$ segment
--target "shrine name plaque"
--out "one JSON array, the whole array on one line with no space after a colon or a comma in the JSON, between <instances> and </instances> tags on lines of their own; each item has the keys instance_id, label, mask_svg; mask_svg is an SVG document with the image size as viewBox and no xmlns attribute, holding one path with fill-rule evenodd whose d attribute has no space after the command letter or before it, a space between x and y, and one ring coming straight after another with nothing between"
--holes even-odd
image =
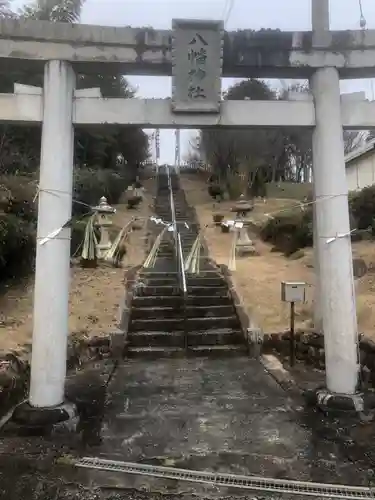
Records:
<instances>
[{"instance_id":1,"label":"shrine name plaque","mask_svg":"<svg viewBox=\"0 0 375 500\"><path fill-rule=\"evenodd\" d=\"M178 113L220 113L223 42L224 30L223 21L173 20L172 61L172 111Z\"/></svg>"}]
</instances>

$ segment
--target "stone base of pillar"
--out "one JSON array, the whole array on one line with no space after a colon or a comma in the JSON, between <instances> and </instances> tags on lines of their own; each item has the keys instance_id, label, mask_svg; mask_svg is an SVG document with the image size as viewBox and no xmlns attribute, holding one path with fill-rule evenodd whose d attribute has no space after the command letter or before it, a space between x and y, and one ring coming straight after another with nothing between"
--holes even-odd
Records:
<instances>
[{"instance_id":1,"label":"stone base of pillar","mask_svg":"<svg viewBox=\"0 0 375 500\"><path fill-rule=\"evenodd\" d=\"M11 418L11 422L22 427L31 428L48 428L63 424L67 424L69 422L75 427L78 422L78 415L76 405L69 402L65 402L55 407L34 407L29 404L29 402L25 402L16 407Z\"/></svg>"},{"instance_id":2,"label":"stone base of pillar","mask_svg":"<svg viewBox=\"0 0 375 500\"><path fill-rule=\"evenodd\" d=\"M356 414L360 416L368 415L374 417L375 415L375 394L368 392L359 392L355 394L337 394L331 392L325 388L318 388L318 389L305 392L305 397L308 404L316 406L319 409L326 413L335 413Z\"/></svg>"}]
</instances>

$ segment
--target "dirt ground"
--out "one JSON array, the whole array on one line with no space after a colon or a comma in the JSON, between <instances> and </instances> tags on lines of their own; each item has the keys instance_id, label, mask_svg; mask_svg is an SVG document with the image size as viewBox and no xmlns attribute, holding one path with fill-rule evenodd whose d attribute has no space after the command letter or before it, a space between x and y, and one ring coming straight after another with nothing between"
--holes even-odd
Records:
<instances>
[{"instance_id":1,"label":"dirt ground","mask_svg":"<svg viewBox=\"0 0 375 500\"><path fill-rule=\"evenodd\" d=\"M124 271L126 267L140 264L144 258L144 243L145 229L132 232L127 246L128 252L124 259L122 268L114 268L110 265L102 264L94 269L84 269L75 264L71 269L70 307L69 325L70 333L80 333L84 335L99 335L107 333L116 329L120 318L120 306L124 296ZM27 350L31 343L32 329L33 299L33 277L18 286L10 286L8 291L0 297L0 351L7 351L23 347ZM150 181L145 181L145 197L140 207L135 210L127 210L125 204L115 205L116 213L112 216L113 228L112 232L119 230L134 217L147 218L150 214L149 206L152 195Z\"/></svg>"},{"instance_id":2,"label":"dirt ground","mask_svg":"<svg viewBox=\"0 0 375 500\"><path fill-rule=\"evenodd\" d=\"M259 255L250 257L236 259L236 269L233 273L234 282L256 325L260 326L266 333L275 333L285 331L289 325L289 306L281 302L280 295L281 281L302 281L309 284L307 303L296 308L296 327L307 327L311 325L313 295L314 291L314 277L312 249L305 250L302 258L293 260L278 253L271 252L271 246L255 237L254 244ZM207 184L195 176L187 175L182 177L182 185L185 190L189 203L195 207L211 254L217 263L228 265L233 234L224 234L212 224L212 213L219 212L229 219L233 219L232 207L234 202L225 201L214 205L207 192ZM375 339L375 275L370 271L358 282L357 297L357 304L359 331ZM298 200L270 199L265 202L259 199L250 217L257 222L267 221L268 214L275 214L293 206L300 210ZM362 241L353 245L353 256L363 258L368 266L375 261L375 243Z\"/></svg>"}]
</instances>

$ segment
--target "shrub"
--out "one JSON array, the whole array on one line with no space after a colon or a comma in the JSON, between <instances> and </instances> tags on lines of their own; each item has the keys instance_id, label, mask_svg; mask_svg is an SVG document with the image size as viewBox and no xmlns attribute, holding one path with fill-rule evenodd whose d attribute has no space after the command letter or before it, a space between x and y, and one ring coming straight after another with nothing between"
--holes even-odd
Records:
<instances>
[{"instance_id":1,"label":"shrub","mask_svg":"<svg viewBox=\"0 0 375 500\"><path fill-rule=\"evenodd\" d=\"M264 240L273 243L280 250L288 254L301 248L312 245L312 207L303 213L297 212L282 215L268 221L262 229L261 235ZM372 234L375 235L375 186L369 186L360 191L350 193L348 198L350 213L350 225L351 229L365 230L372 227ZM352 236L352 241L357 241L363 239L363 234L354 232Z\"/></svg>"},{"instance_id":2,"label":"shrub","mask_svg":"<svg viewBox=\"0 0 375 500\"><path fill-rule=\"evenodd\" d=\"M0 214L0 281L4 279L14 277L30 270L34 260L35 250L35 228L33 224L13 214Z\"/></svg>"},{"instance_id":3,"label":"shrub","mask_svg":"<svg viewBox=\"0 0 375 500\"><path fill-rule=\"evenodd\" d=\"M11 176L4 176L0 177L0 212L14 215L30 222L36 222L37 214L37 205L34 200L37 186L36 182L31 178L24 176L13 175Z\"/></svg>"},{"instance_id":4,"label":"shrub","mask_svg":"<svg viewBox=\"0 0 375 500\"><path fill-rule=\"evenodd\" d=\"M312 209L310 208L303 212L300 211L285 213L271 219L265 224L261 230L261 235L262 239L273 244L279 250L283 252L287 255L290 255L302 248L312 245L313 239L312 214Z\"/></svg>"},{"instance_id":5,"label":"shrub","mask_svg":"<svg viewBox=\"0 0 375 500\"><path fill-rule=\"evenodd\" d=\"M375 220L375 186L370 186L365 188L358 192L350 193L349 198L349 202L352 216L355 221L356 227L361 230L371 227L375 230L374 218Z\"/></svg>"},{"instance_id":6,"label":"shrub","mask_svg":"<svg viewBox=\"0 0 375 500\"><path fill-rule=\"evenodd\" d=\"M98 204L101 197L104 196L107 198L109 204L117 204L121 195L128 185L128 181L115 171L109 170L80 169L75 171L74 180L74 189L73 198L83 204L73 203L73 214L82 214L88 211L87 205L94 206Z\"/></svg>"},{"instance_id":7,"label":"shrub","mask_svg":"<svg viewBox=\"0 0 375 500\"><path fill-rule=\"evenodd\" d=\"M31 177L14 175L0 177L0 281L20 275L31 270L35 256L35 242L37 211L37 204L34 200L37 186L37 182ZM110 204L116 204L127 185L127 180L119 174L110 170L83 169L75 171L74 178L74 199L90 206L97 205L101 196L106 196ZM73 256L83 241L86 225L86 219L76 221L72 227L72 233L71 252ZM73 214L80 215L89 211L88 207L73 202Z\"/></svg>"},{"instance_id":8,"label":"shrub","mask_svg":"<svg viewBox=\"0 0 375 500\"><path fill-rule=\"evenodd\" d=\"M36 231L34 225L13 214L0 214L0 282L6 279L18 277L31 271L35 258L35 243ZM78 254L83 242L87 219L77 221L72 225L71 236L71 256Z\"/></svg>"}]
</instances>

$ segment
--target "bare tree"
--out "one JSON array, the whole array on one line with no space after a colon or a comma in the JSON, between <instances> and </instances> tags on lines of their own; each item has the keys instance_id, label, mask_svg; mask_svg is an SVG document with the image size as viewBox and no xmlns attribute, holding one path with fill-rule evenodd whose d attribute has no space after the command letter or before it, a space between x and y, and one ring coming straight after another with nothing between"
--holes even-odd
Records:
<instances>
[{"instance_id":1,"label":"bare tree","mask_svg":"<svg viewBox=\"0 0 375 500\"><path fill-rule=\"evenodd\" d=\"M362 131L344 130L343 134L344 136L344 151L346 155L353 151L359 147L366 142L366 138L368 137L369 133L368 131Z\"/></svg>"}]
</instances>

